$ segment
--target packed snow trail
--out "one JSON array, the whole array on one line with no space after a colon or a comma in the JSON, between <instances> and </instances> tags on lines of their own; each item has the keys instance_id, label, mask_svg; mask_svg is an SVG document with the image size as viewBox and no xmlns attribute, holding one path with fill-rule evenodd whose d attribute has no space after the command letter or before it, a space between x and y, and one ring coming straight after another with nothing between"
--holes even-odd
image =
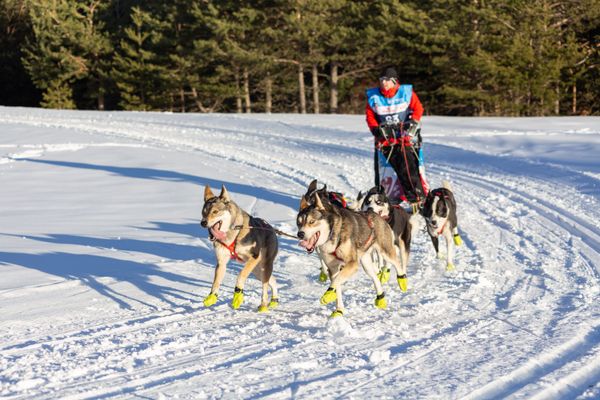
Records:
<instances>
[{"instance_id":1,"label":"packed snow trail","mask_svg":"<svg viewBox=\"0 0 600 400\"><path fill-rule=\"evenodd\" d=\"M239 264L230 262L217 304L207 310L201 302L210 289L215 260L206 232L199 225L204 184L218 190L224 182L234 200L246 211L263 218L284 232L295 233L295 216L300 196L313 178L352 197L372 184L371 139L360 116L237 115L178 115L155 113L66 112L0 107L0 178L3 185L0 262L4 277L0 284L0 396L11 399L156 398L399 398L596 398L600 396L600 214L600 118L525 119L428 117L424 121L427 175L434 188L449 178L456 194L463 245L457 249L456 272L447 274L422 227L415 233L411 250L408 293L402 293L393 283L385 286L390 308L384 311L375 308L373 287L362 270L345 285L346 317L328 320L330 309L317 301L328 286L318 282L318 258L304 253L295 240L282 237L274 274L281 287L281 306L266 315L256 313L261 287L253 277L246 283L246 299L240 310L231 310L230 303Z\"/></svg>"}]
</instances>

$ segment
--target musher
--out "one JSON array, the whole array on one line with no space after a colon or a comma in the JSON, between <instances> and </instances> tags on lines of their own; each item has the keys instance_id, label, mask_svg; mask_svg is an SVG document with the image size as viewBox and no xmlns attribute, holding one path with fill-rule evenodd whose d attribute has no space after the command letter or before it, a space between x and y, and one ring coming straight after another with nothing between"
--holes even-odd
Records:
<instances>
[{"instance_id":1,"label":"musher","mask_svg":"<svg viewBox=\"0 0 600 400\"><path fill-rule=\"evenodd\" d=\"M412 86L408 84L400 84L398 74L395 68L387 68L379 79L380 86L367 90L366 119L369 128L375 139L375 185L382 185L385 189L388 196L393 203L409 202L412 207L413 214L422 206L429 188L426 180L421 145L421 119L424 109Z\"/></svg>"}]
</instances>

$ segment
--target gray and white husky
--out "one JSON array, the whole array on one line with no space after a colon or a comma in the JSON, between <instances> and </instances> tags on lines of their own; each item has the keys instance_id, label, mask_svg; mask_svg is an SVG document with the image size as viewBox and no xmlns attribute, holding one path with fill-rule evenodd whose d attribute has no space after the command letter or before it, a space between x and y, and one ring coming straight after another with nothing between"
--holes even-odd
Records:
<instances>
[{"instance_id":1,"label":"gray and white husky","mask_svg":"<svg viewBox=\"0 0 600 400\"><path fill-rule=\"evenodd\" d=\"M336 310L332 313L331 317L343 315L344 309L342 294L342 286L350 277L356 273L360 264L373 282L376 292L375 305L379 308L386 308L387 304L382 285L377 276L378 268L372 253L376 251L388 263L394 266L399 276L403 276L399 283L402 290L406 290L406 272L401 263L395 250L393 232L387 223L378 215L372 212L361 213L334 206L329 203L322 202L318 195L313 195L313 203L309 205L303 197L297 218L298 236L301 246L311 253L317 248L319 256L327 267L331 282L330 286L321 298L321 304L326 304L336 300Z\"/></svg>"},{"instance_id":2,"label":"gray and white husky","mask_svg":"<svg viewBox=\"0 0 600 400\"><path fill-rule=\"evenodd\" d=\"M308 206L314 204L315 197L318 196L322 203L327 205L330 204L337 207L344 208L349 208L346 203L346 201L342 193L329 191L328 192L326 184L322 188L318 188L318 182L315 178L309 185L305 194L301 198L300 208L299 211ZM321 263L319 281L326 282L329 274L327 265L324 262L320 256Z\"/></svg>"},{"instance_id":3,"label":"gray and white husky","mask_svg":"<svg viewBox=\"0 0 600 400\"><path fill-rule=\"evenodd\" d=\"M217 302L218 291L224 276L227 264L231 258L245 264L238 276L234 292L232 307L237 310L243 302L243 290L248 275L252 272L262 283L262 292L261 303L257 311L264 312L278 305L278 293L276 281L272 274L274 261L278 250L278 241L274 230L266 221L251 216L240 208L230 197L224 185L219 196L215 196L207 184L204 193L204 203L202 214L201 226L208 229L210 238L213 244L217 260L217 264L210 294L204 300L204 306L209 307ZM272 291L271 301L268 298L268 289L269 285Z\"/></svg>"},{"instance_id":4,"label":"gray and white husky","mask_svg":"<svg viewBox=\"0 0 600 400\"><path fill-rule=\"evenodd\" d=\"M439 236L445 237L447 248L447 270L450 271L455 268L453 260L455 247L463 243L458 231L457 212L456 202L449 183L444 180L442 188L438 188L430 191L427 196L423 207L421 213L425 219L428 232L431 238L438 259L442 258L439 252Z\"/></svg>"}]
</instances>

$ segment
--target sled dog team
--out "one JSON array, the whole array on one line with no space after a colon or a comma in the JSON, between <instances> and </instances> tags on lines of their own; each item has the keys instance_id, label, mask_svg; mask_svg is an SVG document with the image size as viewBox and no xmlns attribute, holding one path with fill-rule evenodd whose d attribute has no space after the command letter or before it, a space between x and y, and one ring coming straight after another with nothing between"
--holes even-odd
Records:
<instances>
[{"instance_id":1,"label":"sled dog team","mask_svg":"<svg viewBox=\"0 0 600 400\"><path fill-rule=\"evenodd\" d=\"M390 266L394 268L398 285L401 291L407 292L407 271L411 237L410 215L402 208L392 205L381 187L374 187L365 194L360 192L353 208L348 208L341 194L327 191L327 187L319 188L315 179L301 198L296 222L298 242L308 253L317 252L321 262L321 281L329 279L330 285L319 301L324 305L336 301L336 307L330 317L342 316L345 310L343 299L343 284L356 273L360 265L372 281L376 292L375 306L382 309L387 307L383 284L389 280L391 273ZM244 264L237 278L231 305L237 310L244 302L244 286L249 274L253 273L262 282L262 295L258 312L265 312L279 304L277 284L272 274L274 261L278 250L277 231L264 220L251 216L234 203L224 185L217 197L207 184L205 188L201 226L207 228L216 254L217 263L210 293L204 300L204 305L208 308L217 302L219 289L225 273L227 263L232 259ZM446 241L447 270L454 270L453 257L455 245L460 245L461 239L458 233L455 199L448 183L444 182L444 187L432 190L427 197L421 211L438 258L440 258L438 237L443 236ZM272 290L269 300L269 286Z\"/></svg>"}]
</instances>

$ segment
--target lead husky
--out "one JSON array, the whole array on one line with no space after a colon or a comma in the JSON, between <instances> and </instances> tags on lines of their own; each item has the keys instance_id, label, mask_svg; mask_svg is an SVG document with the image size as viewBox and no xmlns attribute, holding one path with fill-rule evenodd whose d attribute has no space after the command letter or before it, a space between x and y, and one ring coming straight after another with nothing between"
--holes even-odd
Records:
<instances>
[{"instance_id":1,"label":"lead husky","mask_svg":"<svg viewBox=\"0 0 600 400\"><path fill-rule=\"evenodd\" d=\"M209 307L216 303L219 288L225 273L227 263L231 258L243 262L244 266L238 276L232 303L232 307L237 310L243 302L243 293L244 285L249 274L253 272L262 283L262 293L261 304L258 309L259 312L265 312L278 305L278 294L276 281L272 274L274 260L277 254L278 246L276 235L272 227L262 219L252 217L240 208L236 203L232 201L224 185L219 196L215 196L208 185L205 187L201 226L209 229L209 238L213 243L217 260L217 264L210 294L204 300L204 306ZM272 291L271 302L268 301L268 285Z\"/></svg>"},{"instance_id":2,"label":"lead husky","mask_svg":"<svg viewBox=\"0 0 600 400\"><path fill-rule=\"evenodd\" d=\"M396 253L392 231L385 221L374 212L360 213L333 206L328 203L323 203L318 195L314 195L314 204L310 205L303 198L297 220L298 236L301 240L300 245L310 253L317 249L319 256L328 268L331 284L320 300L322 305L336 300L336 309L330 316L335 317L343 315L344 307L342 296L342 284L356 273L360 262L367 274L372 280L375 287L377 296L375 302L377 308L386 308L387 304L382 286L377 276L377 265L373 261L373 251L377 251L388 263L393 265L401 278L397 280L402 290L406 291L406 270L402 268L401 263Z\"/></svg>"},{"instance_id":3,"label":"lead husky","mask_svg":"<svg viewBox=\"0 0 600 400\"><path fill-rule=\"evenodd\" d=\"M439 235L445 237L447 248L447 272L455 269L453 261L454 251L454 245L458 246L462 244L462 240L458 232L457 214L456 213L457 208L455 199L448 181L444 181L442 188L435 189L429 192L421 212L426 222L428 232L430 236L438 258L442 258L439 252Z\"/></svg>"}]
</instances>

